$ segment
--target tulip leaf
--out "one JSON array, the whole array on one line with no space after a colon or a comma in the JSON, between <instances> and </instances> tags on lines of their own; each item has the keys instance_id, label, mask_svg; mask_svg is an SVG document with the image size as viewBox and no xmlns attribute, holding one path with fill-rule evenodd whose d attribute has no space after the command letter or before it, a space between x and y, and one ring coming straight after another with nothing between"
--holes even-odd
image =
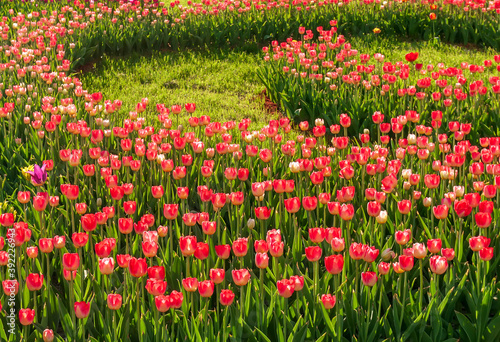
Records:
<instances>
[{"instance_id":1,"label":"tulip leaf","mask_svg":"<svg viewBox=\"0 0 500 342\"><path fill-rule=\"evenodd\" d=\"M466 316L461 313L457 311L455 311L457 317L460 325L465 332L467 336L471 342L476 341L476 329L474 326Z\"/></svg>"}]
</instances>

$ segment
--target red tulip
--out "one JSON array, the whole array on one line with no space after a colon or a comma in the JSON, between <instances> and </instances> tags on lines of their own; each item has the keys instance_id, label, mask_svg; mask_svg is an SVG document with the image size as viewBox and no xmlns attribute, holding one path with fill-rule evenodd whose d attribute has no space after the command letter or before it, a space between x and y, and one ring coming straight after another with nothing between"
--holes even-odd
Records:
<instances>
[{"instance_id":1,"label":"red tulip","mask_svg":"<svg viewBox=\"0 0 500 342\"><path fill-rule=\"evenodd\" d=\"M42 334L43 341L46 342L53 342L54 338L54 335L53 330L49 329L45 329Z\"/></svg>"},{"instance_id":2,"label":"red tulip","mask_svg":"<svg viewBox=\"0 0 500 342\"><path fill-rule=\"evenodd\" d=\"M20 309L19 312L19 322L24 326L30 325L33 323L35 315L35 310L27 308L28 309Z\"/></svg>"},{"instance_id":3,"label":"red tulip","mask_svg":"<svg viewBox=\"0 0 500 342\"><path fill-rule=\"evenodd\" d=\"M181 292L173 291L172 291L169 297L170 301L170 307L174 308L175 309L179 309L182 305L183 299L183 295Z\"/></svg>"},{"instance_id":4,"label":"red tulip","mask_svg":"<svg viewBox=\"0 0 500 342\"><path fill-rule=\"evenodd\" d=\"M87 243L89 239L89 237L88 233L73 233L72 236L72 241L76 248L84 247Z\"/></svg>"},{"instance_id":5,"label":"red tulip","mask_svg":"<svg viewBox=\"0 0 500 342\"><path fill-rule=\"evenodd\" d=\"M214 282L211 280L207 280L200 282L198 285L198 290L200 294L201 298L202 297L208 298L211 297L214 291Z\"/></svg>"},{"instance_id":6,"label":"red tulip","mask_svg":"<svg viewBox=\"0 0 500 342\"><path fill-rule=\"evenodd\" d=\"M361 279L364 285L367 286L371 287L375 285L378 279L378 278L375 272L374 272L368 271L370 272L362 272L361 275Z\"/></svg>"},{"instance_id":7,"label":"red tulip","mask_svg":"<svg viewBox=\"0 0 500 342\"><path fill-rule=\"evenodd\" d=\"M288 298L292 296L294 292L295 286L295 281L290 279L283 279L278 281L277 282L277 290L279 295L285 298Z\"/></svg>"},{"instance_id":8,"label":"red tulip","mask_svg":"<svg viewBox=\"0 0 500 342\"><path fill-rule=\"evenodd\" d=\"M430 264L431 271L437 274L442 274L446 271L448 267L448 263L446 258L441 256L435 255L430 258L429 264Z\"/></svg>"},{"instance_id":9,"label":"red tulip","mask_svg":"<svg viewBox=\"0 0 500 342\"><path fill-rule=\"evenodd\" d=\"M307 258L310 262L314 262L319 260L320 259L322 254L322 250L321 247L317 246L311 246L305 248L305 253Z\"/></svg>"},{"instance_id":10,"label":"red tulip","mask_svg":"<svg viewBox=\"0 0 500 342\"><path fill-rule=\"evenodd\" d=\"M246 269L240 269L238 270L232 270L232 275L234 283L239 286L243 286L247 284L250 278L250 274L248 270Z\"/></svg>"},{"instance_id":11,"label":"red tulip","mask_svg":"<svg viewBox=\"0 0 500 342\"><path fill-rule=\"evenodd\" d=\"M247 254L248 248L248 238L239 238L233 242L232 247L233 253L238 257L243 257Z\"/></svg>"},{"instance_id":12,"label":"red tulip","mask_svg":"<svg viewBox=\"0 0 500 342\"><path fill-rule=\"evenodd\" d=\"M405 271L409 271L413 268L414 264L414 257L412 256L404 255L400 255L398 259L400 267Z\"/></svg>"},{"instance_id":13,"label":"red tulip","mask_svg":"<svg viewBox=\"0 0 500 342\"><path fill-rule=\"evenodd\" d=\"M118 222L118 226L120 233L125 234L129 234L133 231L134 225L133 219L131 218L119 218Z\"/></svg>"},{"instance_id":14,"label":"red tulip","mask_svg":"<svg viewBox=\"0 0 500 342\"><path fill-rule=\"evenodd\" d=\"M412 204L410 200L403 200L398 202L398 209L401 214L405 215L409 213L411 209Z\"/></svg>"},{"instance_id":15,"label":"red tulip","mask_svg":"<svg viewBox=\"0 0 500 342\"><path fill-rule=\"evenodd\" d=\"M441 239L431 239L427 241L427 247L430 253L436 254L440 252L442 246L442 242Z\"/></svg>"},{"instance_id":16,"label":"red tulip","mask_svg":"<svg viewBox=\"0 0 500 342\"><path fill-rule=\"evenodd\" d=\"M83 302L75 302L74 304L74 308L75 314L77 318L82 319L88 317L88 316L90 312L90 303L88 303L81 301Z\"/></svg>"},{"instance_id":17,"label":"red tulip","mask_svg":"<svg viewBox=\"0 0 500 342\"><path fill-rule=\"evenodd\" d=\"M368 202L367 207L367 211L368 215L372 217L376 217L380 214L381 208L381 204L375 201L370 201L372 202Z\"/></svg>"},{"instance_id":18,"label":"red tulip","mask_svg":"<svg viewBox=\"0 0 500 342\"><path fill-rule=\"evenodd\" d=\"M3 213L5 214L0 214L0 225L4 227L11 227L14 223L14 215L11 213Z\"/></svg>"},{"instance_id":19,"label":"red tulip","mask_svg":"<svg viewBox=\"0 0 500 342\"><path fill-rule=\"evenodd\" d=\"M201 242L197 242L196 247L196 249L194 253L195 258L196 258L199 260L205 260L209 255L209 247L208 243Z\"/></svg>"},{"instance_id":20,"label":"red tulip","mask_svg":"<svg viewBox=\"0 0 500 342\"><path fill-rule=\"evenodd\" d=\"M170 304L171 300L169 296L159 295L155 297L155 304L158 311L163 313L168 311L170 308Z\"/></svg>"},{"instance_id":21,"label":"red tulip","mask_svg":"<svg viewBox=\"0 0 500 342\"><path fill-rule=\"evenodd\" d=\"M475 219L476 225L480 228L487 228L491 225L492 221L492 217L490 213L486 212L480 212L476 214L475 215Z\"/></svg>"},{"instance_id":22,"label":"red tulip","mask_svg":"<svg viewBox=\"0 0 500 342\"><path fill-rule=\"evenodd\" d=\"M486 247L490 247L489 246L491 240L490 239L483 236L477 236L475 237L471 237L469 240L469 242L471 250L476 251L474 252L479 251Z\"/></svg>"},{"instance_id":23,"label":"red tulip","mask_svg":"<svg viewBox=\"0 0 500 342\"><path fill-rule=\"evenodd\" d=\"M479 251L479 256L481 260L485 261L489 261L492 259L494 254L493 247L485 247L480 250Z\"/></svg>"},{"instance_id":24,"label":"red tulip","mask_svg":"<svg viewBox=\"0 0 500 342\"><path fill-rule=\"evenodd\" d=\"M340 207L340 209L339 214L341 219L345 221L349 221L353 218L354 214L354 208L352 204L342 204Z\"/></svg>"},{"instance_id":25,"label":"red tulip","mask_svg":"<svg viewBox=\"0 0 500 342\"><path fill-rule=\"evenodd\" d=\"M228 289L223 289L225 290L221 290L220 295L220 301L221 305L228 306L232 304L234 300L235 296L235 295L232 291Z\"/></svg>"},{"instance_id":26,"label":"red tulip","mask_svg":"<svg viewBox=\"0 0 500 342\"><path fill-rule=\"evenodd\" d=\"M36 291L40 290L43 285L43 281L44 277L43 274L37 274L31 273L27 276L26 280L26 284L29 291Z\"/></svg>"},{"instance_id":27,"label":"red tulip","mask_svg":"<svg viewBox=\"0 0 500 342\"><path fill-rule=\"evenodd\" d=\"M119 254L115 256L119 267L122 268L128 268L129 266L129 262L131 258L131 256L127 254L123 255Z\"/></svg>"},{"instance_id":28,"label":"red tulip","mask_svg":"<svg viewBox=\"0 0 500 342\"><path fill-rule=\"evenodd\" d=\"M436 219L446 219L448 215L448 213L449 207L446 205L439 205L433 207L433 212Z\"/></svg>"},{"instance_id":29,"label":"red tulip","mask_svg":"<svg viewBox=\"0 0 500 342\"><path fill-rule=\"evenodd\" d=\"M309 228L308 232L309 236L309 240L314 243L320 243L324 240L326 233L325 229L321 228Z\"/></svg>"},{"instance_id":30,"label":"red tulip","mask_svg":"<svg viewBox=\"0 0 500 342\"><path fill-rule=\"evenodd\" d=\"M62 261L64 269L68 271L74 271L78 269L80 262L79 255L76 253L66 253L63 255L63 259Z\"/></svg>"},{"instance_id":31,"label":"red tulip","mask_svg":"<svg viewBox=\"0 0 500 342\"><path fill-rule=\"evenodd\" d=\"M113 273L114 269L114 259L112 258L103 258L99 260L99 268L100 272L104 275L109 275Z\"/></svg>"},{"instance_id":32,"label":"red tulip","mask_svg":"<svg viewBox=\"0 0 500 342\"><path fill-rule=\"evenodd\" d=\"M333 255L325 257L325 266L328 273L333 274L340 274L342 271L344 264L344 259L342 254L336 254L338 255Z\"/></svg>"},{"instance_id":33,"label":"red tulip","mask_svg":"<svg viewBox=\"0 0 500 342\"><path fill-rule=\"evenodd\" d=\"M53 237L53 243L55 248L57 249L61 249L65 247L65 241L66 243L65 236L57 236L57 235Z\"/></svg>"},{"instance_id":34,"label":"red tulip","mask_svg":"<svg viewBox=\"0 0 500 342\"><path fill-rule=\"evenodd\" d=\"M198 282L197 278L184 278L182 281L183 287L185 291L190 292L195 292L198 288Z\"/></svg>"},{"instance_id":35,"label":"red tulip","mask_svg":"<svg viewBox=\"0 0 500 342\"><path fill-rule=\"evenodd\" d=\"M312 211L316 209L318 201L316 197L314 196L310 197L306 196L302 198L302 204L305 210L308 211Z\"/></svg>"},{"instance_id":36,"label":"red tulip","mask_svg":"<svg viewBox=\"0 0 500 342\"><path fill-rule=\"evenodd\" d=\"M326 309L328 310L334 308L334 307L336 303L336 295L324 294L321 296L321 300L325 308Z\"/></svg>"},{"instance_id":37,"label":"red tulip","mask_svg":"<svg viewBox=\"0 0 500 342\"><path fill-rule=\"evenodd\" d=\"M378 264L377 268L379 272L379 274L384 275L389 273L390 269L391 264L389 263L382 262Z\"/></svg>"},{"instance_id":38,"label":"red tulip","mask_svg":"<svg viewBox=\"0 0 500 342\"><path fill-rule=\"evenodd\" d=\"M210 278L215 284L219 284L223 282L225 277L225 270L223 269L210 269L209 274L210 274Z\"/></svg>"},{"instance_id":39,"label":"red tulip","mask_svg":"<svg viewBox=\"0 0 500 342\"><path fill-rule=\"evenodd\" d=\"M120 309L122 305L122 296L119 294L108 294L107 297L107 302L108 308L115 311Z\"/></svg>"},{"instance_id":40,"label":"red tulip","mask_svg":"<svg viewBox=\"0 0 500 342\"><path fill-rule=\"evenodd\" d=\"M290 213L297 213L300 208L301 202L299 198L297 197L292 197L294 198L285 199L284 201L285 209Z\"/></svg>"},{"instance_id":41,"label":"red tulip","mask_svg":"<svg viewBox=\"0 0 500 342\"><path fill-rule=\"evenodd\" d=\"M195 252L197 244L196 237L194 236L181 236L179 239L179 243L181 251L181 252L185 257L192 256Z\"/></svg>"},{"instance_id":42,"label":"red tulip","mask_svg":"<svg viewBox=\"0 0 500 342\"><path fill-rule=\"evenodd\" d=\"M395 234L395 241L400 245L404 245L408 243L411 238L411 230L409 229L407 229L403 231L396 231Z\"/></svg>"},{"instance_id":43,"label":"red tulip","mask_svg":"<svg viewBox=\"0 0 500 342\"><path fill-rule=\"evenodd\" d=\"M179 204L164 204L164 215L167 220L175 220L178 215Z\"/></svg>"},{"instance_id":44,"label":"red tulip","mask_svg":"<svg viewBox=\"0 0 500 342\"><path fill-rule=\"evenodd\" d=\"M427 254L427 250L426 246L422 243L414 243L413 246L413 256L418 259L424 259Z\"/></svg>"},{"instance_id":45,"label":"red tulip","mask_svg":"<svg viewBox=\"0 0 500 342\"><path fill-rule=\"evenodd\" d=\"M261 220L265 220L269 219L271 212L271 210L266 207L257 207L256 209L255 207L255 212L256 218Z\"/></svg>"},{"instance_id":46,"label":"red tulip","mask_svg":"<svg viewBox=\"0 0 500 342\"><path fill-rule=\"evenodd\" d=\"M145 288L149 294L156 297L157 296L162 295L165 293L167 286L167 282L162 280L152 278L148 278L146 283Z\"/></svg>"},{"instance_id":47,"label":"red tulip","mask_svg":"<svg viewBox=\"0 0 500 342\"><path fill-rule=\"evenodd\" d=\"M419 53L417 52L411 52L407 54L406 53L405 58L409 63L413 62L418 59Z\"/></svg>"},{"instance_id":48,"label":"red tulip","mask_svg":"<svg viewBox=\"0 0 500 342\"><path fill-rule=\"evenodd\" d=\"M50 238L41 238L39 241L39 246L40 250L44 253L50 253L53 251L54 247L53 240ZM1 247L0 249L2 249Z\"/></svg>"},{"instance_id":49,"label":"red tulip","mask_svg":"<svg viewBox=\"0 0 500 342\"><path fill-rule=\"evenodd\" d=\"M216 245L214 248L217 255L219 259L224 259L224 260L229 258L231 250L231 246L227 244L228 245Z\"/></svg>"},{"instance_id":50,"label":"red tulip","mask_svg":"<svg viewBox=\"0 0 500 342\"><path fill-rule=\"evenodd\" d=\"M134 277L139 278L147 274L147 264L145 259L131 257L129 261L128 266L130 274Z\"/></svg>"}]
</instances>

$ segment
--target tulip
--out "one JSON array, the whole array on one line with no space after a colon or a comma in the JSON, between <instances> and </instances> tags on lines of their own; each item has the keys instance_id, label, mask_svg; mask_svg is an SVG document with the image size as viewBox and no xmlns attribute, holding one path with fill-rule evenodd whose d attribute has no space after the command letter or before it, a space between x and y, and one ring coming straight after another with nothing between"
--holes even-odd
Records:
<instances>
[{"instance_id":1,"label":"tulip","mask_svg":"<svg viewBox=\"0 0 500 342\"><path fill-rule=\"evenodd\" d=\"M37 274L31 273L27 276L26 280L26 284L29 291L37 291L41 289L43 285L43 281L44 277L42 274Z\"/></svg>"},{"instance_id":2,"label":"tulip","mask_svg":"<svg viewBox=\"0 0 500 342\"><path fill-rule=\"evenodd\" d=\"M107 304L108 308L115 311L120 309L122 305L122 296L119 294L108 294L107 297Z\"/></svg>"},{"instance_id":3,"label":"tulip","mask_svg":"<svg viewBox=\"0 0 500 342\"><path fill-rule=\"evenodd\" d=\"M395 234L395 241L400 245L406 245L409 241L411 238L411 230L409 229L404 230L406 231L396 231Z\"/></svg>"},{"instance_id":4,"label":"tulip","mask_svg":"<svg viewBox=\"0 0 500 342\"><path fill-rule=\"evenodd\" d=\"M108 275L113 273L114 267L114 259L112 258L104 258L99 260L99 268L101 273L105 275Z\"/></svg>"},{"instance_id":5,"label":"tulip","mask_svg":"<svg viewBox=\"0 0 500 342\"><path fill-rule=\"evenodd\" d=\"M63 266L66 271L73 271L77 270L80 264L80 259L78 254L76 253L65 253L63 256L63 261L62 259Z\"/></svg>"},{"instance_id":6,"label":"tulip","mask_svg":"<svg viewBox=\"0 0 500 342\"><path fill-rule=\"evenodd\" d=\"M485 261L489 261L492 259L494 254L493 247L485 247L480 250L479 251L479 256L481 260Z\"/></svg>"},{"instance_id":7,"label":"tulip","mask_svg":"<svg viewBox=\"0 0 500 342\"><path fill-rule=\"evenodd\" d=\"M277 282L277 290L279 295L285 298L288 298L292 296L294 292L295 288L295 281L290 279L283 279L278 281Z\"/></svg>"},{"instance_id":8,"label":"tulip","mask_svg":"<svg viewBox=\"0 0 500 342\"><path fill-rule=\"evenodd\" d=\"M163 266L152 266L147 269L148 278L152 279L156 279L161 280L165 279L165 267Z\"/></svg>"},{"instance_id":9,"label":"tulip","mask_svg":"<svg viewBox=\"0 0 500 342\"><path fill-rule=\"evenodd\" d=\"M201 298L202 297L208 298L211 297L214 291L214 282L211 280L205 280L207 281L203 281L198 284L198 290L200 294Z\"/></svg>"},{"instance_id":10,"label":"tulip","mask_svg":"<svg viewBox=\"0 0 500 342\"><path fill-rule=\"evenodd\" d=\"M196 244L196 248L194 254L195 258L196 258L199 260L205 260L209 255L209 247L208 243L201 242L197 242Z\"/></svg>"},{"instance_id":11,"label":"tulip","mask_svg":"<svg viewBox=\"0 0 500 342\"><path fill-rule=\"evenodd\" d=\"M219 258L224 260L229 258L231 250L231 246L229 245L218 245L214 246L215 251L218 257Z\"/></svg>"},{"instance_id":12,"label":"tulip","mask_svg":"<svg viewBox=\"0 0 500 342\"><path fill-rule=\"evenodd\" d=\"M336 295L324 294L321 296L321 300L325 308L326 309L328 310L334 308L336 303Z\"/></svg>"},{"instance_id":13,"label":"tulip","mask_svg":"<svg viewBox=\"0 0 500 342\"><path fill-rule=\"evenodd\" d=\"M43 341L46 342L53 342L54 338L54 335L53 330L49 329L45 329L42 334Z\"/></svg>"},{"instance_id":14,"label":"tulip","mask_svg":"<svg viewBox=\"0 0 500 342\"><path fill-rule=\"evenodd\" d=\"M150 295L155 296L163 295L165 293L167 286L167 282L162 280L152 278L148 278L146 283L145 288Z\"/></svg>"},{"instance_id":15,"label":"tulip","mask_svg":"<svg viewBox=\"0 0 500 342\"><path fill-rule=\"evenodd\" d=\"M19 312L19 322L24 326L26 326L31 325L34 321L35 314L35 310L27 308L28 309L20 309Z\"/></svg>"},{"instance_id":16,"label":"tulip","mask_svg":"<svg viewBox=\"0 0 500 342\"><path fill-rule=\"evenodd\" d=\"M155 297L155 304L158 311L163 313L168 311L170 308L170 306L171 300L169 296L159 295Z\"/></svg>"},{"instance_id":17,"label":"tulip","mask_svg":"<svg viewBox=\"0 0 500 342\"><path fill-rule=\"evenodd\" d=\"M247 284L250 278L250 274L248 270L246 269L240 269L238 270L232 270L232 275L234 283L238 286L243 286Z\"/></svg>"},{"instance_id":18,"label":"tulip","mask_svg":"<svg viewBox=\"0 0 500 342\"><path fill-rule=\"evenodd\" d=\"M476 251L474 252L479 251L486 247L489 247L489 244L491 240L483 236L478 236L474 237L469 238L469 242L471 250Z\"/></svg>"},{"instance_id":19,"label":"tulip","mask_svg":"<svg viewBox=\"0 0 500 342\"><path fill-rule=\"evenodd\" d=\"M429 264L430 262L430 267L432 272L438 274L442 274L446 271L448 267L448 263L446 258L441 256L435 255L430 258Z\"/></svg>"},{"instance_id":20,"label":"tulip","mask_svg":"<svg viewBox=\"0 0 500 342\"><path fill-rule=\"evenodd\" d=\"M378 279L378 278L375 272L374 272L368 271L370 272L362 272L361 275L361 279L364 285L367 286L371 287L375 285Z\"/></svg>"},{"instance_id":21,"label":"tulip","mask_svg":"<svg viewBox=\"0 0 500 342\"><path fill-rule=\"evenodd\" d=\"M429 252L434 254L439 253L441 249L442 243L441 239L431 239L427 241L427 247L429 251Z\"/></svg>"},{"instance_id":22,"label":"tulip","mask_svg":"<svg viewBox=\"0 0 500 342\"><path fill-rule=\"evenodd\" d=\"M233 242L232 247L233 253L238 257L243 257L247 254L248 248L247 243L248 245L248 238L239 238Z\"/></svg>"},{"instance_id":23,"label":"tulip","mask_svg":"<svg viewBox=\"0 0 500 342\"><path fill-rule=\"evenodd\" d=\"M223 282L225 277L225 270L223 269L210 269L209 274L210 274L210 278L213 282L215 284L219 284Z\"/></svg>"},{"instance_id":24,"label":"tulip","mask_svg":"<svg viewBox=\"0 0 500 342\"><path fill-rule=\"evenodd\" d=\"M75 302L74 304L74 308L75 314L77 318L82 319L88 317L88 316L90 312L90 303L87 303L83 301L81 302Z\"/></svg>"},{"instance_id":25,"label":"tulip","mask_svg":"<svg viewBox=\"0 0 500 342\"><path fill-rule=\"evenodd\" d=\"M310 262L314 262L318 261L321 257L322 253L322 251L321 247L317 246L311 246L305 248L305 253L307 258Z\"/></svg>"},{"instance_id":26,"label":"tulip","mask_svg":"<svg viewBox=\"0 0 500 342\"><path fill-rule=\"evenodd\" d=\"M414 260L413 256L401 255L400 255L398 259L401 269L405 271L409 271L413 268L414 264Z\"/></svg>"},{"instance_id":27,"label":"tulip","mask_svg":"<svg viewBox=\"0 0 500 342\"><path fill-rule=\"evenodd\" d=\"M224 306L228 306L232 304L234 300L235 296L235 295L232 291L228 289L223 289L225 290L221 290L220 295L220 303Z\"/></svg>"},{"instance_id":28,"label":"tulip","mask_svg":"<svg viewBox=\"0 0 500 342\"><path fill-rule=\"evenodd\" d=\"M182 305L183 299L183 295L181 292L173 291L172 291L169 297L170 301L170 307L175 309L179 309Z\"/></svg>"},{"instance_id":29,"label":"tulip","mask_svg":"<svg viewBox=\"0 0 500 342\"><path fill-rule=\"evenodd\" d=\"M132 276L136 278L139 278L147 274L147 264L145 259L131 257L128 264L129 271Z\"/></svg>"},{"instance_id":30,"label":"tulip","mask_svg":"<svg viewBox=\"0 0 500 342\"><path fill-rule=\"evenodd\" d=\"M480 228L487 228L491 225L492 221L492 217L490 213L486 212L480 212L476 214L475 214L474 218L475 218L476 225Z\"/></svg>"},{"instance_id":31,"label":"tulip","mask_svg":"<svg viewBox=\"0 0 500 342\"><path fill-rule=\"evenodd\" d=\"M337 254L339 255L333 255L325 257L325 266L328 273L333 274L340 274L342 271L344 264L344 259L342 254Z\"/></svg>"},{"instance_id":32,"label":"tulip","mask_svg":"<svg viewBox=\"0 0 500 342\"><path fill-rule=\"evenodd\" d=\"M186 257L192 256L195 252L197 245L196 237L194 236L181 236L179 239L179 243L182 255Z\"/></svg>"},{"instance_id":33,"label":"tulip","mask_svg":"<svg viewBox=\"0 0 500 342\"><path fill-rule=\"evenodd\" d=\"M197 278L185 278L182 280L182 284L185 291L190 292L195 292L198 288L198 282Z\"/></svg>"}]
</instances>

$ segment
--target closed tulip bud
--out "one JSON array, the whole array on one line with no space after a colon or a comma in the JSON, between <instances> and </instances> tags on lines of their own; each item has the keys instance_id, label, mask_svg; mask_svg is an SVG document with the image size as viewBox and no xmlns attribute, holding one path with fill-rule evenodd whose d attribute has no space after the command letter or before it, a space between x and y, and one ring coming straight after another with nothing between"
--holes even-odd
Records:
<instances>
[{"instance_id":1,"label":"closed tulip bud","mask_svg":"<svg viewBox=\"0 0 500 342\"><path fill-rule=\"evenodd\" d=\"M247 225L248 229L252 230L253 228L254 230L255 224L255 220L251 218L249 220L248 218Z\"/></svg>"}]
</instances>

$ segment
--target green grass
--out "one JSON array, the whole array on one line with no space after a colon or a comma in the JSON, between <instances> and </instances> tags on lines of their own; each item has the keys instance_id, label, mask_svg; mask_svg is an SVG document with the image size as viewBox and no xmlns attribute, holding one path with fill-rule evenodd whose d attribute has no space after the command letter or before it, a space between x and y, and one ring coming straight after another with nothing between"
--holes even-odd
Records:
<instances>
[{"instance_id":1,"label":"green grass","mask_svg":"<svg viewBox=\"0 0 500 342\"><path fill-rule=\"evenodd\" d=\"M472 64L483 65L483 61L487 59L493 60L493 56L499 53L491 48L464 47L464 46L442 43L434 44L428 41L410 41L401 39L391 38L371 34L360 37L356 37L346 36L346 40L351 43L353 49L357 49L359 53L368 53L372 54L378 52L385 55L385 60L395 63L397 61L405 61L405 56L408 52L415 51L419 51L418 63L431 64L435 66L440 62L444 63L448 67L460 67L460 62L465 62Z\"/></svg>"},{"instance_id":2,"label":"green grass","mask_svg":"<svg viewBox=\"0 0 500 342\"><path fill-rule=\"evenodd\" d=\"M85 89L91 92L101 91L106 99L123 101L122 116L134 110L136 103L146 96L150 102L147 112L147 117L152 118L156 115L155 105L160 102L168 106L193 102L197 105L196 116L208 115L215 121L240 120L245 117L259 123L255 128L263 126L268 120L278 118L265 112L263 98L259 95L264 88L257 76L256 70L263 65L262 54L254 51L241 50L208 52L204 51L156 52L151 55L143 56L136 54L126 57L103 56L92 71L80 75ZM420 55L418 61L424 65L442 62L447 66L459 67L462 61L482 65L485 59L493 59L494 50L480 50L445 44L434 45L428 42L411 42L385 38L381 36L369 35L363 37L346 37L354 49L362 53L373 54L378 51L386 56L385 61L397 62L404 59L405 54L411 51L419 51ZM187 115L180 119L180 124L187 124Z\"/></svg>"},{"instance_id":3,"label":"green grass","mask_svg":"<svg viewBox=\"0 0 500 342\"><path fill-rule=\"evenodd\" d=\"M198 52L186 51L184 52L156 52L148 56L135 55L123 58L104 56L93 71L81 75L84 88L92 92L101 91L106 99L123 101L122 114L134 110L136 103L146 96L149 100L148 116L156 114L155 105L161 103L170 106L175 104L196 103L196 116L209 115L213 121L239 120L243 118L249 118L253 121L268 121L271 117L267 115L263 107L263 100L259 95L264 89L257 76L256 69L263 63L260 54L240 51ZM187 122L186 116L180 120L182 124Z\"/></svg>"}]
</instances>

